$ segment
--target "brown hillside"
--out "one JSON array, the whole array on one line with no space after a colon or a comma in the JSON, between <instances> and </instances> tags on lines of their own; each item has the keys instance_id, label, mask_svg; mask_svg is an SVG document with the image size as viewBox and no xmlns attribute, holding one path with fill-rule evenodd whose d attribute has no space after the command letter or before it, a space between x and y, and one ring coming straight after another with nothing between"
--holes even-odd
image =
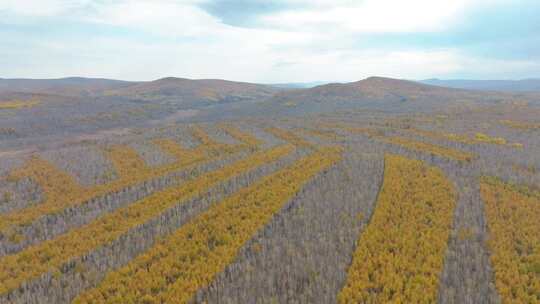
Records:
<instances>
[{"instance_id":1,"label":"brown hillside","mask_svg":"<svg viewBox=\"0 0 540 304\"><path fill-rule=\"evenodd\" d=\"M338 84L340 83L323 85L308 89L283 92L279 94L275 97L282 100L288 100L301 102L306 101L326 102L329 101L362 101L385 100L412 101L419 99L433 98L442 99L457 98L473 94L467 91L427 85L411 81L379 77L371 77L364 80L348 83Z\"/></svg>"},{"instance_id":2,"label":"brown hillside","mask_svg":"<svg viewBox=\"0 0 540 304\"><path fill-rule=\"evenodd\" d=\"M212 79L194 80L189 79L168 77L154 81L141 83L134 85L106 92L107 95L123 96L124 97L148 100L159 100L172 98L177 101L192 102L198 101L215 102L222 102L248 100L256 100L262 98L267 98L279 90L268 86L255 84Z\"/></svg>"},{"instance_id":3,"label":"brown hillside","mask_svg":"<svg viewBox=\"0 0 540 304\"><path fill-rule=\"evenodd\" d=\"M15 92L22 93L41 94L58 95L74 97L83 96L96 96L107 90L115 89L135 84L135 82L131 82L116 80L92 78L70 77L71 78L51 79L0 79L0 93L10 93Z\"/></svg>"}]
</instances>

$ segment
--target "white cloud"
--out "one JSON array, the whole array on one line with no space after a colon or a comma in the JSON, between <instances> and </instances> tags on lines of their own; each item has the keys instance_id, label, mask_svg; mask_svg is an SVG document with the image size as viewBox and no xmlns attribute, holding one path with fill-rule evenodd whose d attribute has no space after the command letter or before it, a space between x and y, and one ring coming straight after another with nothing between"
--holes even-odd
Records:
<instances>
[{"instance_id":1,"label":"white cloud","mask_svg":"<svg viewBox=\"0 0 540 304\"><path fill-rule=\"evenodd\" d=\"M272 72L272 76L283 79L292 78L296 81L315 81L319 80L348 82L365 78L374 75L410 79L423 78L457 72L461 67L459 56L452 50L424 51L420 50L400 51L360 50L362 51L342 51L330 52L323 55L298 56L291 59L297 64L283 67Z\"/></svg>"},{"instance_id":2,"label":"white cloud","mask_svg":"<svg viewBox=\"0 0 540 304\"><path fill-rule=\"evenodd\" d=\"M112 2L94 3L91 10L84 16L79 17L84 21L119 26L152 32L152 33L167 36L198 36L212 33L214 34L227 29L219 21L194 5L196 1L177 1L157 0L153 1L133 0L123 0Z\"/></svg>"},{"instance_id":3,"label":"white cloud","mask_svg":"<svg viewBox=\"0 0 540 304\"><path fill-rule=\"evenodd\" d=\"M28 0L2 0L0 3L0 12L3 11L15 15L19 15L23 17L45 17L62 15L72 10L83 6L91 2L91 0L40 0L36 1Z\"/></svg>"},{"instance_id":4,"label":"white cloud","mask_svg":"<svg viewBox=\"0 0 540 304\"><path fill-rule=\"evenodd\" d=\"M455 23L458 17L467 7L471 0L438 1L434 0L410 0L406 1L384 0L364 0L356 4L328 7L320 5L300 11L287 11L277 14L264 17L264 22L269 25L280 26L289 29L298 29L314 27L325 28L335 28L358 32L403 32L436 31L442 30Z\"/></svg>"},{"instance_id":5,"label":"white cloud","mask_svg":"<svg viewBox=\"0 0 540 304\"><path fill-rule=\"evenodd\" d=\"M61 39L40 41L24 49L24 52L0 50L0 58L13 58L9 61L0 61L4 77L52 77L75 76L105 77L132 80L151 80L166 76L174 76L194 78L220 78L243 81L260 82L344 81L353 81L375 75L400 78L417 79L436 77L444 78L454 75L473 74L478 78L504 78L531 75L540 69L540 64L526 61L502 61L485 58L472 58L456 49L447 49L428 51L420 49L406 50L330 50L321 53L299 48L293 50L285 49L265 48L263 40L271 38L276 33L269 33L264 37L252 37L251 43L241 43L242 34L231 41L215 41L211 43L196 41L181 42L171 41L150 44L127 38L122 39L102 37L92 38L81 37L68 43ZM24 56L19 60L12 60L18 56Z\"/></svg>"},{"instance_id":6,"label":"white cloud","mask_svg":"<svg viewBox=\"0 0 540 304\"><path fill-rule=\"evenodd\" d=\"M451 1L433 0L366 0L362 1L340 0L290 0L291 8L295 4L305 8L301 10L292 9L262 17L262 23L271 28L297 32L313 31L316 26L318 31L322 28L333 28L356 32L394 32L435 31L443 29L455 22L458 15L473 4L507 0L455 0ZM135 0L102 1L90 0L1 0L0 11L8 12L8 16L33 17L48 17L67 18L73 20L108 24L149 31L164 35L192 36L218 32L230 28L195 5L209 0L155 0L151 1Z\"/></svg>"},{"instance_id":7,"label":"white cloud","mask_svg":"<svg viewBox=\"0 0 540 304\"><path fill-rule=\"evenodd\" d=\"M375 0L356 1L292 0L307 7L300 11L286 11L264 17L265 28L240 28L224 24L195 5L199 0L174 1L170 0L120 0L112 2L89 0L62 1L58 0L26 1L0 0L0 12L12 17L52 18L60 22L86 23L90 29L95 23L128 29L131 34L122 38L102 32L95 35L63 35L22 39L18 36L2 37L3 44L0 48L0 58L8 58L0 61L1 77L58 77L72 75L118 78L132 80L148 80L166 76L176 76L196 78L222 78L258 82L314 81L320 80L339 81L352 81L374 75L415 79L465 74L477 71L477 78L493 78L513 72L522 76L540 70L537 62L501 61L468 57L457 49L386 49L371 45L360 45L363 33L412 32L410 33L441 31L459 20L460 16L471 8L505 0L464 0L446 1L411 0L407 1ZM15 51L14 44L25 51Z\"/></svg>"}]
</instances>

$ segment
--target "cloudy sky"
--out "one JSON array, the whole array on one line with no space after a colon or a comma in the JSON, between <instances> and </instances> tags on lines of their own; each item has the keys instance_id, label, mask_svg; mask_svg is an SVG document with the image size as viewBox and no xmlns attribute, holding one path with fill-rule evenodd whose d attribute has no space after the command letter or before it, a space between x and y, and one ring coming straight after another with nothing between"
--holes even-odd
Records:
<instances>
[{"instance_id":1,"label":"cloudy sky","mask_svg":"<svg viewBox=\"0 0 540 304\"><path fill-rule=\"evenodd\" d=\"M49 78L71 76L102 77L132 80L150 80L168 76L195 78L219 78L255 82L353 81L374 75L413 79L433 78L508 79L540 77L540 0L256 0L115 0L0 0L0 77Z\"/></svg>"}]
</instances>

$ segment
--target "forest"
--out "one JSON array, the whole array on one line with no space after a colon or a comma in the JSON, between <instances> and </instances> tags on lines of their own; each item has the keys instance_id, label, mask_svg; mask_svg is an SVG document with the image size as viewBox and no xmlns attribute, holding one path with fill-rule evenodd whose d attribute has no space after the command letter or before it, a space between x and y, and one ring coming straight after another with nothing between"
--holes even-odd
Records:
<instances>
[{"instance_id":1,"label":"forest","mask_svg":"<svg viewBox=\"0 0 540 304\"><path fill-rule=\"evenodd\" d=\"M140 125L95 136L72 136L56 143L0 153L0 303L456 303L540 303L540 107L511 100L507 102L479 102L417 110L421 101L407 108L369 108L296 113L292 115L244 115L231 119L170 122ZM47 106L35 100L7 102L0 107L8 115ZM16 146L28 146L31 138L20 137ZM9 136L17 130L6 127L0 133Z\"/></svg>"}]
</instances>

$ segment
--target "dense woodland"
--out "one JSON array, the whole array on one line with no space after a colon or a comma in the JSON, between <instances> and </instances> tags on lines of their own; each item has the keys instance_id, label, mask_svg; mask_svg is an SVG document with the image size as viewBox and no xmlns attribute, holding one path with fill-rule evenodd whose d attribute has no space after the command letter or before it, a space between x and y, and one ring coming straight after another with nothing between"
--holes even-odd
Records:
<instances>
[{"instance_id":1,"label":"dense woodland","mask_svg":"<svg viewBox=\"0 0 540 304\"><path fill-rule=\"evenodd\" d=\"M540 107L511 99L507 102L456 104L419 111L413 103L407 111L401 107L339 110L278 116L262 115L215 121L182 122L170 121L77 137L24 149L25 137L17 139L18 150L0 151L0 303L458 303L540 303ZM0 110L7 114L43 107L37 98L1 104ZM19 128L0 128L0 138L15 138ZM275 100L289 108L297 107L284 93ZM292 93L299 104L306 92ZM375 97L379 94L366 85L365 91Z\"/></svg>"}]
</instances>

